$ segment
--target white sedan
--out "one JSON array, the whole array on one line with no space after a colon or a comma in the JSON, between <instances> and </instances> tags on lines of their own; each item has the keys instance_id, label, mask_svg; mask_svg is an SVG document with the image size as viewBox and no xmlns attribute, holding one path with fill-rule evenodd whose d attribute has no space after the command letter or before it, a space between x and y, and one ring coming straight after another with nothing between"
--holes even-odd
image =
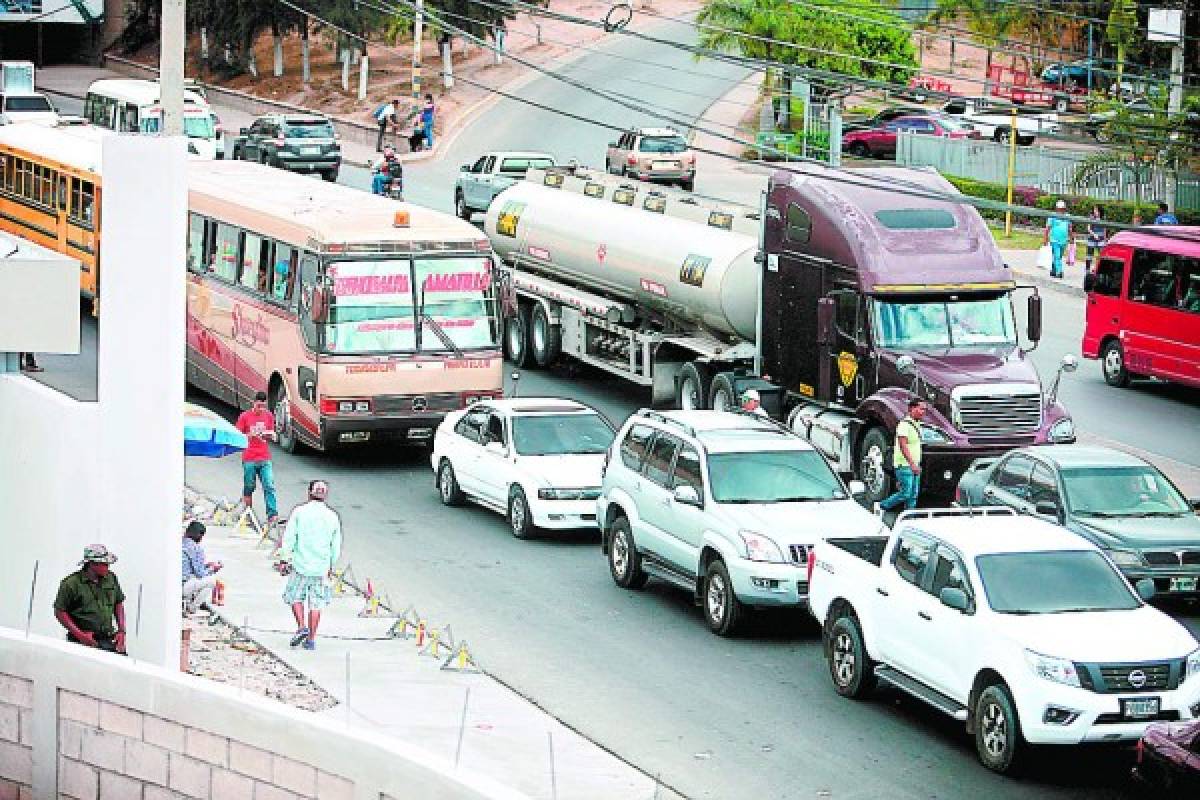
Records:
<instances>
[{"instance_id":1,"label":"white sedan","mask_svg":"<svg viewBox=\"0 0 1200 800\"><path fill-rule=\"evenodd\" d=\"M530 536L537 528L552 529L596 528L595 502L600 493L605 454L614 439L614 431L604 417L590 407L574 401L556 398L516 398L484 401L447 416L435 433L431 462L442 503L457 506L467 499L507 515L513 535L520 539Z\"/></svg>"}]
</instances>

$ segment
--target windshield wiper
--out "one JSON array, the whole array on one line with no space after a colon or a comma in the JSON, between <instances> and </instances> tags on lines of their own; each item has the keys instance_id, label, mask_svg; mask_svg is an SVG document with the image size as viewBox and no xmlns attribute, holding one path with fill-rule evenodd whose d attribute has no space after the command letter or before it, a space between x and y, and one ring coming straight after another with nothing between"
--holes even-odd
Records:
<instances>
[{"instance_id":1,"label":"windshield wiper","mask_svg":"<svg viewBox=\"0 0 1200 800\"><path fill-rule=\"evenodd\" d=\"M1117 610L1110 607L1071 607L1073 608L1058 609L1050 613L1077 613L1092 612Z\"/></svg>"},{"instance_id":2,"label":"windshield wiper","mask_svg":"<svg viewBox=\"0 0 1200 800\"><path fill-rule=\"evenodd\" d=\"M418 297L417 315L420 322L427 324L445 347L454 353L457 358L465 358L465 354L445 331L430 315L425 312L424 293L423 286ZM418 333L418 349L424 349ZM419 332L423 326L418 326Z\"/></svg>"},{"instance_id":3,"label":"windshield wiper","mask_svg":"<svg viewBox=\"0 0 1200 800\"><path fill-rule=\"evenodd\" d=\"M1099 518L1114 518L1120 516L1109 512L1088 510L1077 510L1075 513L1079 515L1087 516L1091 516Z\"/></svg>"}]
</instances>

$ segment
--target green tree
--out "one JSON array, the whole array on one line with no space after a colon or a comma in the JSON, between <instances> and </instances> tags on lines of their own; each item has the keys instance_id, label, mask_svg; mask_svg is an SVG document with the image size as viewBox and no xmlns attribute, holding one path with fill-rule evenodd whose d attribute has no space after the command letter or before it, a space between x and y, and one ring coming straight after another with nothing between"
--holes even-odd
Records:
<instances>
[{"instance_id":1,"label":"green tree","mask_svg":"<svg viewBox=\"0 0 1200 800\"><path fill-rule=\"evenodd\" d=\"M1113 0L1107 23L1105 36L1107 41L1114 46L1116 53L1116 86L1121 85L1126 58L1136 44L1138 37L1137 8L1136 0Z\"/></svg>"}]
</instances>

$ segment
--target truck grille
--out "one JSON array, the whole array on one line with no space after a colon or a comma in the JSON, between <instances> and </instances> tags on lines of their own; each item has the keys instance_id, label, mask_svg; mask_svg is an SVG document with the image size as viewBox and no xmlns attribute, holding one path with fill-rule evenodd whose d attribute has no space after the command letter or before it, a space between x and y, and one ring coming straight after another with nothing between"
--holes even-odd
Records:
<instances>
[{"instance_id":1,"label":"truck grille","mask_svg":"<svg viewBox=\"0 0 1200 800\"><path fill-rule=\"evenodd\" d=\"M1200 550L1184 550L1182 551L1148 551L1143 553L1148 564L1155 566L1175 567L1185 565L1200 565Z\"/></svg>"},{"instance_id":2,"label":"truck grille","mask_svg":"<svg viewBox=\"0 0 1200 800\"><path fill-rule=\"evenodd\" d=\"M1077 664L1076 668L1083 687L1099 693L1121 693L1157 691L1173 689L1178 685L1179 676L1173 676L1172 662L1156 662L1158 663L1110 664ZM1177 672L1183 671L1181 663Z\"/></svg>"},{"instance_id":3,"label":"truck grille","mask_svg":"<svg viewBox=\"0 0 1200 800\"><path fill-rule=\"evenodd\" d=\"M955 409L956 423L962 432L972 436L1003 436L1034 433L1040 428L1042 420L1042 399L1039 392L989 396L984 395L963 397L956 400Z\"/></svg>"}]
</instances>

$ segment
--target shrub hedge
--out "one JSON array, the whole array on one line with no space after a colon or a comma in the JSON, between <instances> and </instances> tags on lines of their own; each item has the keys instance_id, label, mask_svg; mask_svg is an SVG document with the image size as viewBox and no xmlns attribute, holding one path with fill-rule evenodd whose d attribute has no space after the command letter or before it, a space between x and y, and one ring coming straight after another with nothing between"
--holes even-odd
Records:
<instances>
[{"instance_id":1,"label":"shrub hedge","mask_svg":"<svg viewBox=\"0 0 1200 800\"><path fill-rule=\"evenodd\" d=\"M1083 196L1048 194L1034 187L1016 186L1014 190L1014 204L1052 211L1057 200L1066 200L1068 212L1073 215L1086 216L1090 213L1093 205L1098 205L1105 220L1119 223L1130 224L1137 205L1129 201L1100 200ZM1003 185L950 176L944 177L964 194L994 201L1005 202L1007 198L1007 187ZM1175 211L1182 225L1200 225L1200 210L1185 210ZM1144 224L1149 224L1157 213L1156 200L1146 200L1140 207ZM1014 212L1014 220L1019 224L1041 226L1043 219ZM987 219L1003 219L1005 212L991 209L979 209L981 214Z\"/></svg>"}]
</instances>

